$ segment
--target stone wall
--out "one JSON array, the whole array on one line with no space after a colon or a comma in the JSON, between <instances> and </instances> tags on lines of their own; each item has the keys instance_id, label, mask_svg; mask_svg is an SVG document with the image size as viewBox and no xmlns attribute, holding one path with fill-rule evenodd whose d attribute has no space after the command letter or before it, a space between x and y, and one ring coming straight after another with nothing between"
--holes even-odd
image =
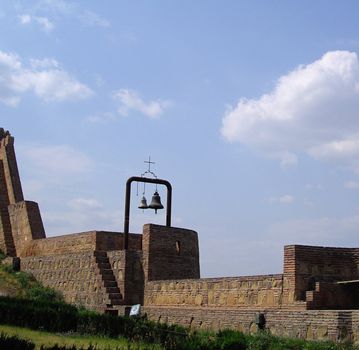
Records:
<instances>
[{"instance_id":1,"label":"stone wall","mask_svg":"<svg viewBox=\"0 0 359 350\"><path fill-rule=\"evenodd\" d=\"M26 201L22 201L17 203L8 205L8 209L12 231L12 235L17 255L18 256L22 256L29 242L30 242L34 239L38 239L45 238L45 232L42 221L39 208L37 202Z\"/></svg>"},{"instance_id":2,"label":"stone wall","mask_svg":"<svg viewBox=\"0 0 359 350\"><path fill-rule=\"evenodd\" d=\"M122 291L126 304L130 305L137 304L143 304L144 284L144 275L142 265L142 251L138 251L132 250L126 251L120 250L122 251L113 251L107 252L108 257L115 277L119 288Z\"/></svg>"},{"instance_id":3,"label":"stone wall","mask_svg":"<svg viewBox=\"0 0 359 350\"><path fill-rule=\"evenodd\" d=\"M6 133L3 128L0 128L0 249L4 252L11 256L16 256L16 251L12 234L10 219L8 209L8 205L23 200L23 195L16 160L14 148L14 139L7 130Z\"/></svg>"},{"instance_id":4,"label":"stone wall","mask_svg":"<svg viewBox=\"0 0 359 350\"><path fill-rule=\"evenodd\" d=\"M27 241L39 238L44 238L45 234L39 209L37 203L34 202L24 201L20 178L18 170L14 146L14 139L7 130L0 128L0 249L10 256L19 256Z\"/></svg>"},{"instance_id":5,"label":"stone wall","mask_svg":"<svg viewBox=\"0 0 359 350\"><path fill-rule=\"evenodd\" d=\"M341 248L321 247L294 245L284 247L284 274L288 281L290 287L294 292L296 300L305 300L306 292L311 290L315 290L315 282L330 282L346 280L352 280L359 279L359 248Z\"/></svg>"},{"instance_id":6,"label":"stone wall","mask_svg":"<svg viewBox=\"0 0 359 350\"><path fill-rule=\"evenodd\" d=\"M24 200L17 164L14 146L14 139L7 130L6 132L3 128L0 128L0 159L2 162L4 177L4 183L8 197L9 204L13 204Z\"/></svg>"},{"instance_id":7,"label":"stone wall","mask_svg":"<svg viewBox=\"0 0 359 350\"><path fill-rule=\"evenodd\" d=\"M25 247L22 252L22 256L39 256L70 253L90 251L101 250L106 251L121 250L123 245L123 234L118 232L94 231L88 231L90 232L85 232L61 236L51 237L44 239L37 239L30 242ZM136 234L130 234L129 239L129 250L140 250L142 245L141 241L142 235Z\"/></svg>"},{"instance_id":8,"label":"stone wall","mask_svg":"<svg viewBox=\"0 0 359 350\"><path fill-rule=\"evenodd\" d=\"M104 311L106 305L111 303L101 275L93 252L81 252L77 253L70 253L63 255L32 257L21 258L21 270L32 273L37 280L42 282L46 286L53 288L61 292L67 302L78 305L82 305L91 309L100 311Z\"/></svg>"},{"instance_id":9,"label":"stone wall","mask_svg":"<svg viewBox=\"0 0 359 350\"><path fill-rule=\"evenodd\" d=\"M195 279L160 281L150 281L146 283L144 305L155 305L164 306L166 305L212 307L266 308L278 308L293 302L288 300L282 274L276 275L255 276L241 277ZM303 308L306 305L302 304Z\"/></svg>"},{"instance_id":10,"label":"stone wall","mask_svg":"<svg viewBox=\"0 0 359 350\"><path fill-rule=\"evenodd\" d=\"M330 340L335 341L348 340L359 341L359 311L337 311L329 310L323 311L317 310L313 311L287 310L263 309L261 311L264 315L266 321L265 328L273 334L280 336L313 340ZM167 322L173 324L180 324L184 326L200 329L233 329L248 333L254 333L259 330L255 322L255 316L259 311L251 309L229 308L204 308L144 306L142 311L152 320L162 322Z\"/></svg>"},{"instance_id":11,"label":"stone wall","mask_svg":"<svg viewBox=\"0 0 359 350\"><path fill-rule=\"evenodd\" d=\"M199 256L198 237L195 231L179 228L169 227L151 224L145 224L143 230L142 246L143 254L143 267L145 280L160 280L175 279L200 278Z\"/></svg>"}]
</instances>

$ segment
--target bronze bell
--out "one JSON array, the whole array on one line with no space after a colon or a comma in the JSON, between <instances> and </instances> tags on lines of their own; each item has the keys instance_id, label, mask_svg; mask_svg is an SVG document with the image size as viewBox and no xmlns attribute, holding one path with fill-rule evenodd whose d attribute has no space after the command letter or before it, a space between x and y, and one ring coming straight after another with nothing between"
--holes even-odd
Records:
<instances>
[{"instance_id":1,"label":"bronze bell","mask_svg":"<svg viewBox=\"0 0 359 350\"><path fill-rule=\"evenodd\" d=\"M161 200L160 196L157 191L155 191L150 204L149 207L149 208L154 209L156 214L158 209L162 209L164 208L161 202Z\"/></svg>"},{"instance_id":2,"label":"bronze bell","mask_svg":"<svg viewBox=\"0 0 359 350\"><path fill-rule=\"evenodd\" d=\"M147 209L150 207L147 205L147 201L145 197L145 196L143 196L138 207L140 209Z\"/></svg>"}]
</instances>

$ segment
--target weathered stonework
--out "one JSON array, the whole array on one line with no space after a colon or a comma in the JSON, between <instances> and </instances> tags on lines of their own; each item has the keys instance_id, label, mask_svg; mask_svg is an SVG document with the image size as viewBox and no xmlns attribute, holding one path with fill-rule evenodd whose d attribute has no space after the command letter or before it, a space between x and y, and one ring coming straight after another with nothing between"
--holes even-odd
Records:
<instances>
[{"instance_id":1,"label":"weathered stonework","mask_svg":"<svg viewBox=\"0 0 359 350\"><path fill-rule=\"evenodd\" d=\"M202 307L229 307L248 308L249 306L255 308L277 308L282 306L283 298L283 275L269 275L265 276L238 277L226 278L209 278L194 280L151 281L146 284L145 305L163 305Z\"/></svg>"},{"instance_id":2,"label":"weathered stonework","mask_svg":"<svg viewBox=\"0 0 359 350\"><path fill-rule=\"evenodd\" d=\"M46 285L62 292L66 301L100 311L125 313L126 306L140 303L150 319L162 322L179 323L189 327L208 329L230 328L251 333L259 330L254 318L261 312L265 318L265 326L271 333L284 336L312 339L348 340L359 341L359 248L334 248L293 245L284 247L284 266L282 274L223 278L200 278L199 251L197 233L191 230L148 224L144 225L143 234L129 234L129 249L123 250L123 232L92 231L46 238L38 203L24 200L15 156L13 136L0 127L0 249L20 261L21 270L29 272Z\"/></svg>"}]
</instances>

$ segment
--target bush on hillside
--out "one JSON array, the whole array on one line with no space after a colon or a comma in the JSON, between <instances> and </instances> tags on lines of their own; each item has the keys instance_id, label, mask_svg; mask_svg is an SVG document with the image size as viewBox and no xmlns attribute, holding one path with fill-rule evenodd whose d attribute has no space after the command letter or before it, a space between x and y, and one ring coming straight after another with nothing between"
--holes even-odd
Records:
<instances>
[{"instance_id":1,"label":"bush on hillside","mask_svg":"<svg viewBox=\"0 0 359 350\"><path fill-rule=\"evenodd\" d=\"M0 270L8 274L7 279L9 283L12 283L18 286L19 293L25 298L37 300L42 301L64 301L62 294L58 291L44 286L39 282L29 273L21 271L15 271L11 264L7 264L1 263L4 257L4 256L0 251Z\"/></svg>"},{"instance_id":2,"label":"bush on hillside","mask_svg":"<svg viewBox=\"0 0 359 350\"><path fill-rule=\"evenodd\" d=\"M0 318L1 322L6 324L35 329L58 332L64 332L76 330L77 320L77 311L76 307L64 303L54 302L48 302L32 300L4 297L0 297Z\"/></svg>"},{"instance_id":3,"label":"bush on hillside","mask_svg":"<svg viewBox=\"0 0 359 350\"><path fill-rule=\"evenodd\" d=\"M299 339L278 338L265 331L261 331L254 335L246 335L233 330L223 330L218 332L200 331L192 331L180 326L153 322L148 320L117 316L106 314L101 314L83 309L79 310L74 306L65 303L23 299L4 297L0 297L0 319L2 323L28 328L53 332L76 332L82 334L111 337L115 338L122 336L129 340L162 345L167 350L359 350L359 347L350 344L326 342L310 342Z\"/></svg>"},{"instance_id":4,"label":"bush on hillside","mask_svg":"<svg viewBox=\"0 0 359 350\"><path fill-rule=\"evenodd\" d=\"M20 339L16 336L9 336L1 332L0 337L0 349L13 350L32 350L36 347L35 346L32 342L22 339Z\"/></svg>"}]
</instances>

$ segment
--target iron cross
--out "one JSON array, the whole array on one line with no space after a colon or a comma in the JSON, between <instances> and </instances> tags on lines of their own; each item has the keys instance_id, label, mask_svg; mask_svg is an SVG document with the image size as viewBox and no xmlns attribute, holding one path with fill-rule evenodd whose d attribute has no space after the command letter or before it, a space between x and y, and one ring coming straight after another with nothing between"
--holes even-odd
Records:
<instances>
[{"instance_id":1,"label":"iron cross","mask_svg":"<svg viewBox=\"0 0 359 350\"><path fill-rule=\"evenodd\" d=\"M151 172L151 164L155 164L156 163L151 161L151 157L149 155L149 159L150 160L146 161L143 162L148 163L148 172Z\"/></svg>"}]
</instances>

